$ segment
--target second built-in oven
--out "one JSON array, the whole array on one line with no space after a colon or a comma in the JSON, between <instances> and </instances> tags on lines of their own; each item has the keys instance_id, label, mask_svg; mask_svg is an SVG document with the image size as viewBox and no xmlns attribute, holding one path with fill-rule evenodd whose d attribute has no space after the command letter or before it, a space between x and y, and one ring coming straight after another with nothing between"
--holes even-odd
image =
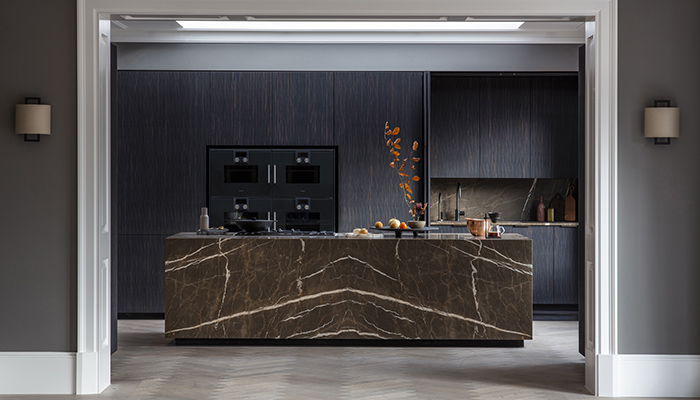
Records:
<instances>
[{"instance_id":1,"label":"second built-in oven","mask_svg":"<svg viewBox=\"0 0 700 400\"><path fill-rule=\"evenodd\" d=\"M334 148L314 148L308 149L286 148L234 148L210 147L208 155L208 202L212 226L224 226L232 230L236 229L232 222L234 218L249 219L276 219L274 229L289 229L324 231L335 231L337 226L336 175L336 153Z\"/></svg>"}]
</instances>

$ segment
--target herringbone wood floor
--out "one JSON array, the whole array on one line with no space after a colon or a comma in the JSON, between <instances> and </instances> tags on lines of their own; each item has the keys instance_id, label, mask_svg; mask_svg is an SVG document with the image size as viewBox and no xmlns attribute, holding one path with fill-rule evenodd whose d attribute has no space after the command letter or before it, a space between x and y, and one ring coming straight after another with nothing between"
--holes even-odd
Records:
<instances>
[{"instance_id":1,"label":"herringbone wood floor","mask_svg":"<svg viewBox=\"0 0 700 400\"><path fill-rule=\"evenodd\" d=\"M112 356L112 385L99 396L0 396L0 399L73 399L88 400L106 398L133 399L435 399L590 399L584 388L584 359L577 353L577 322L534 322L534 340L526 342L524 348L312 347L268 346L263 347L217 346L176 346L163 337L164 321L124 321L119 322L119 351Z\"/></svg>"}]
</instances>

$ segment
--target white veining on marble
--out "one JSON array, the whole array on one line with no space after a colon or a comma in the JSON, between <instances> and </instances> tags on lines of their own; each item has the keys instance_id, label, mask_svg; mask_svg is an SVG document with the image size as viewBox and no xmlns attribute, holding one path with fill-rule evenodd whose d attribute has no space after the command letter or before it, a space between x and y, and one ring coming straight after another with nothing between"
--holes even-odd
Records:
<instances>
[{"instance_id":1,"label":"white veining on marble","mask_svg":"<svg viewBox=\"0 0 700 400\"><path fill-rule=\"evenodd\" d=\"M381 275L394 281L397 281L397 279L388 275L385 273L377 269L370 264L364 261L359 259L352 256L345 256L331 262L324 266L319 270L311 274L299 279L304 280L310 278L323 272L328 268L341 261L348 260L352 260L362 264L368 267L377 273Z\"/></svg>"},{"instance_id":2,"label":"white veining on marble","mask_svg":"<svg viewBox=\"0 0 700 400\"><path fill-rule=\"evenodd\" d=\"M312 334L310 333L316 332L328 326L333 323L337 315L334 315L329 322L309 331L298 332L286 337L286 339L289 339L300 336L305 335ZM279 335L278 338L280 338Z\"/></svg>"},{"instance_id":3,"label":"white veining on marble","mask_svg":"<svg viewBox=\"0 0 700 400\"><path fill-rule=\"evenodd\" d=\"M217 253L201 258L195 259L183 265L178 266L166 269L165 270L166 273L181 270L189 267L194 265L198 265L205 261L212 259L218 258L229 254L234 252L246 246L245 244L237 247L226 251L227 252L221 252ZM175 261L170 261L166 260L165 264L173 263ZM193 252L190 256L192 256L197 252ZM181 259L183 262L186 258Z\"/></svg>"},{"instance_id":4,"label":"white veining on marble","mask_svg":"<svg viewBox=\"0 0 700 400\"><path fill-rule=\"evenodd\" d=\"M406 336L400 333L388 331L384 329L383 329L369 321L363 316L362 315L363 320L369 325L373 327L377 330L386 334L394 336L399 336L404 339L420 339L420 337L412 338Z\"/></svg>"},{"instance_id":5,"label":"white veining on marble","mask_svg":"<svg viewBox=\"0 0 700 400\"><path fill-rule=\"evenodd\" d=\"M422 305L413 304L407 301L380 294L352 288L342 288L304 296L295 299L291 299L283 303L265 306L255 309L242 311L213 320L204 322L193 326L180 328L167 331L166 333L173 333L192 330L220 323L220 322L254 314L266 311L274 310L288 305L300 303L309 300L331 295L346 293L353 293L363 296L367 296L409 307L425 312L432 313L446 317L480 325L484 327L496 330L500 332L514 334L526 337L531 335L521 332L513 331L457 314L436 309Z\"/></svg>"},{"instance_id":6,"label":"white veining on marble","mask_svg":"<svg viewBox=\"0 0 700 400\"><path fill-rule=\"evenodd\" d=\"M476 259L484 261L496 265L521 274L528 275L532 275L531 267L532 268L531 264L516 263L524 266L528 266L530 269L529 271L525 271L515 268L514 268L509 265L505 263L500 263L494 260L485 257L477 256L458 248L454 246L449 246L457 251L466 255L476 260Z\"/></svg>"},{"instance_id":7,"label":"white veining on marble","mask_svg":"<svg viewBox=\"0 0 700 400\"><path fill-rule=\"evenodd\" d=\"M401 240L397 240L396 242L395 251L395 258L400 261L402 261L399 255L399 245L402 241Z\"/></svg>"},{"instance_id":8,"label":"white veining on marble","mask_svg":"<svg viewBox=\"0 0 700 400\"><path fill-rule=\"evenodd\" d=\"M338 331L334 332L330 332L320 333L312 337L311 339L321 338L322 337L337 336L344 333L355 333L361 336L366 336L375 337L381 339L386 339L383 337L375 333L369 332L364 332L354 329L349 328L347 329L342 329Z\"/></svg>"},{"instance_id":9,"label":"white veining on marble","mask_svg":"<svg viewBox=\"0 0 700 400\"><path fill-rule=\"evenodd\" d=\"M395 311L387 309L371 301L362 302L350 299L345 299L347 300L343 300L331 303L326 303L314 306L311 309L303 310L292 316L285 318L280 322L285 322L298 319L303 317L307 315L317 309L333 306L345 303L349 303L356 304L362 306L370 304L374 307L383 311L389 314L393 317L397 319L407 321L411 323L415 324L415 321L401 315Z\"/></svg>"},{"instance_id":10,"label":"white veining on marble","mask_svg":"<svg viewBox=\"0 0 700 400\"><path fill-rule=\"evenodd\" d=\"M520 220L523 221L527 220L529 216L529 212L528 214L526 214L529 203L530 205L530 200L535 189L537 182L538 178L535 178L528 192L527 196L523 205L523 208L521 212Z\"/></svg>"},{"instance_id":11,"label":"white veining on marble","mask_svg":"<svg viewBox=\"0 0 700 400\"><path fill-rule=\"evenodd\" d=\"M177 262L182 261L188 258L193 256L198 253L209 247L216 245L216 243L211 243L201 247L195 251L191 253L185 255L179 258L170 260L166 260L165 263L166 265Z\"/></svg>"},{"instance_id":12,"label":"white veining on marble","mask_svg":"<svg viewBox=\"0 0 700 400\"><path fill-rule=\"evenodd\" d=\"M225 277L226 275L220 306L218 312L217 317L220 317L225 302L227 290L231 274L229 267L229 258L224 252L221 245L223 241L219 240L219 249L220 255L224 257L226 260L225 268L226 272Z\"/></svg>"},{"instance_id":13,"label":"white veining on marble","mask_svg":"<svg viewBox=\"0 0 700 400\"><path fill-rule=\"evenodd\" d=\"M520 262L511 258L496 250L492 247L487 246L485 249L491 252L516 265L519 265L527 268L532 269L532 264Z\"/></svg>"}]
</instances>

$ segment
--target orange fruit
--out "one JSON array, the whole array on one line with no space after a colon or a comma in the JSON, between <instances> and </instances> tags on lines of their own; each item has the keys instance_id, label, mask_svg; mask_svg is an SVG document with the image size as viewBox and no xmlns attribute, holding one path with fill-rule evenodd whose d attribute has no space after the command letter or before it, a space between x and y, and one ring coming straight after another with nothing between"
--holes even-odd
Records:
<instances>
[{"instance_id":1,"label":"orange fruit","mask_svg":"<svg viewBox=\"0 0 700 400\"><path fill-rule=\"evenodd\" d=\"M374 226L377 228L381 228L383 227L383 223L381 221L377 221Z\"/></svg>"},{"instance_id":2,"label":"orange fruit","mask_svg":"<svg viewBox=\"0 0 700 400\"><path fill-rule=\"evenodd\" d=\"M362 228L360 231L360 234L368 234L368 230L366 228Z\"/></svg>"},{"instance_id":3,"label":"orange fruit","mask_svg":"<svg viewBox=\"0 0 700 400\"><path fill-rule=\"evenodd\" d=\"M399 226L400 229L406 229L408 228L405 222L401 222Z\"/></svg>"}]
</instances>

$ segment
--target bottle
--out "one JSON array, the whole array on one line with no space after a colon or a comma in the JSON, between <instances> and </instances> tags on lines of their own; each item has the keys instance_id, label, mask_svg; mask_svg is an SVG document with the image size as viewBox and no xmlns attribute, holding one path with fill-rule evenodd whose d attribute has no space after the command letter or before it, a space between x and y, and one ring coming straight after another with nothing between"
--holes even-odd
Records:
<instances>
[{"instance_id":1,"label":"bottle","mask_svg":"<svg viewBox=\"0 0 700 400\"><path fill-rule=\"evenodd\" d=\"M576 221L576 201L573 196L574 186L570 186L569 193L565 200L565 204L564 221Z\"/></svg>"},{"instance_id":2,"label":"bottle","mask_svg":"<svg viewBox=\"0 0 700 400\"><path fill-rule=\"evenodd\" d=\"M545 220L545 213L546 207L544 203L543 202L543 197L541 196L539 204L537 208L537 221L540 222L544 222Z\"/></svg>"},{"instance_id":3,"label":"bottle","mask_svg":"<svg viewBox=\"0 0 700 400\"><path fill-rule=\"evenodd\" d=\"M200 222L200 231L207 231L209 228L209 220L208 211L207 207L202 207L201 209Z\"/></svg>"}]
</instances>

